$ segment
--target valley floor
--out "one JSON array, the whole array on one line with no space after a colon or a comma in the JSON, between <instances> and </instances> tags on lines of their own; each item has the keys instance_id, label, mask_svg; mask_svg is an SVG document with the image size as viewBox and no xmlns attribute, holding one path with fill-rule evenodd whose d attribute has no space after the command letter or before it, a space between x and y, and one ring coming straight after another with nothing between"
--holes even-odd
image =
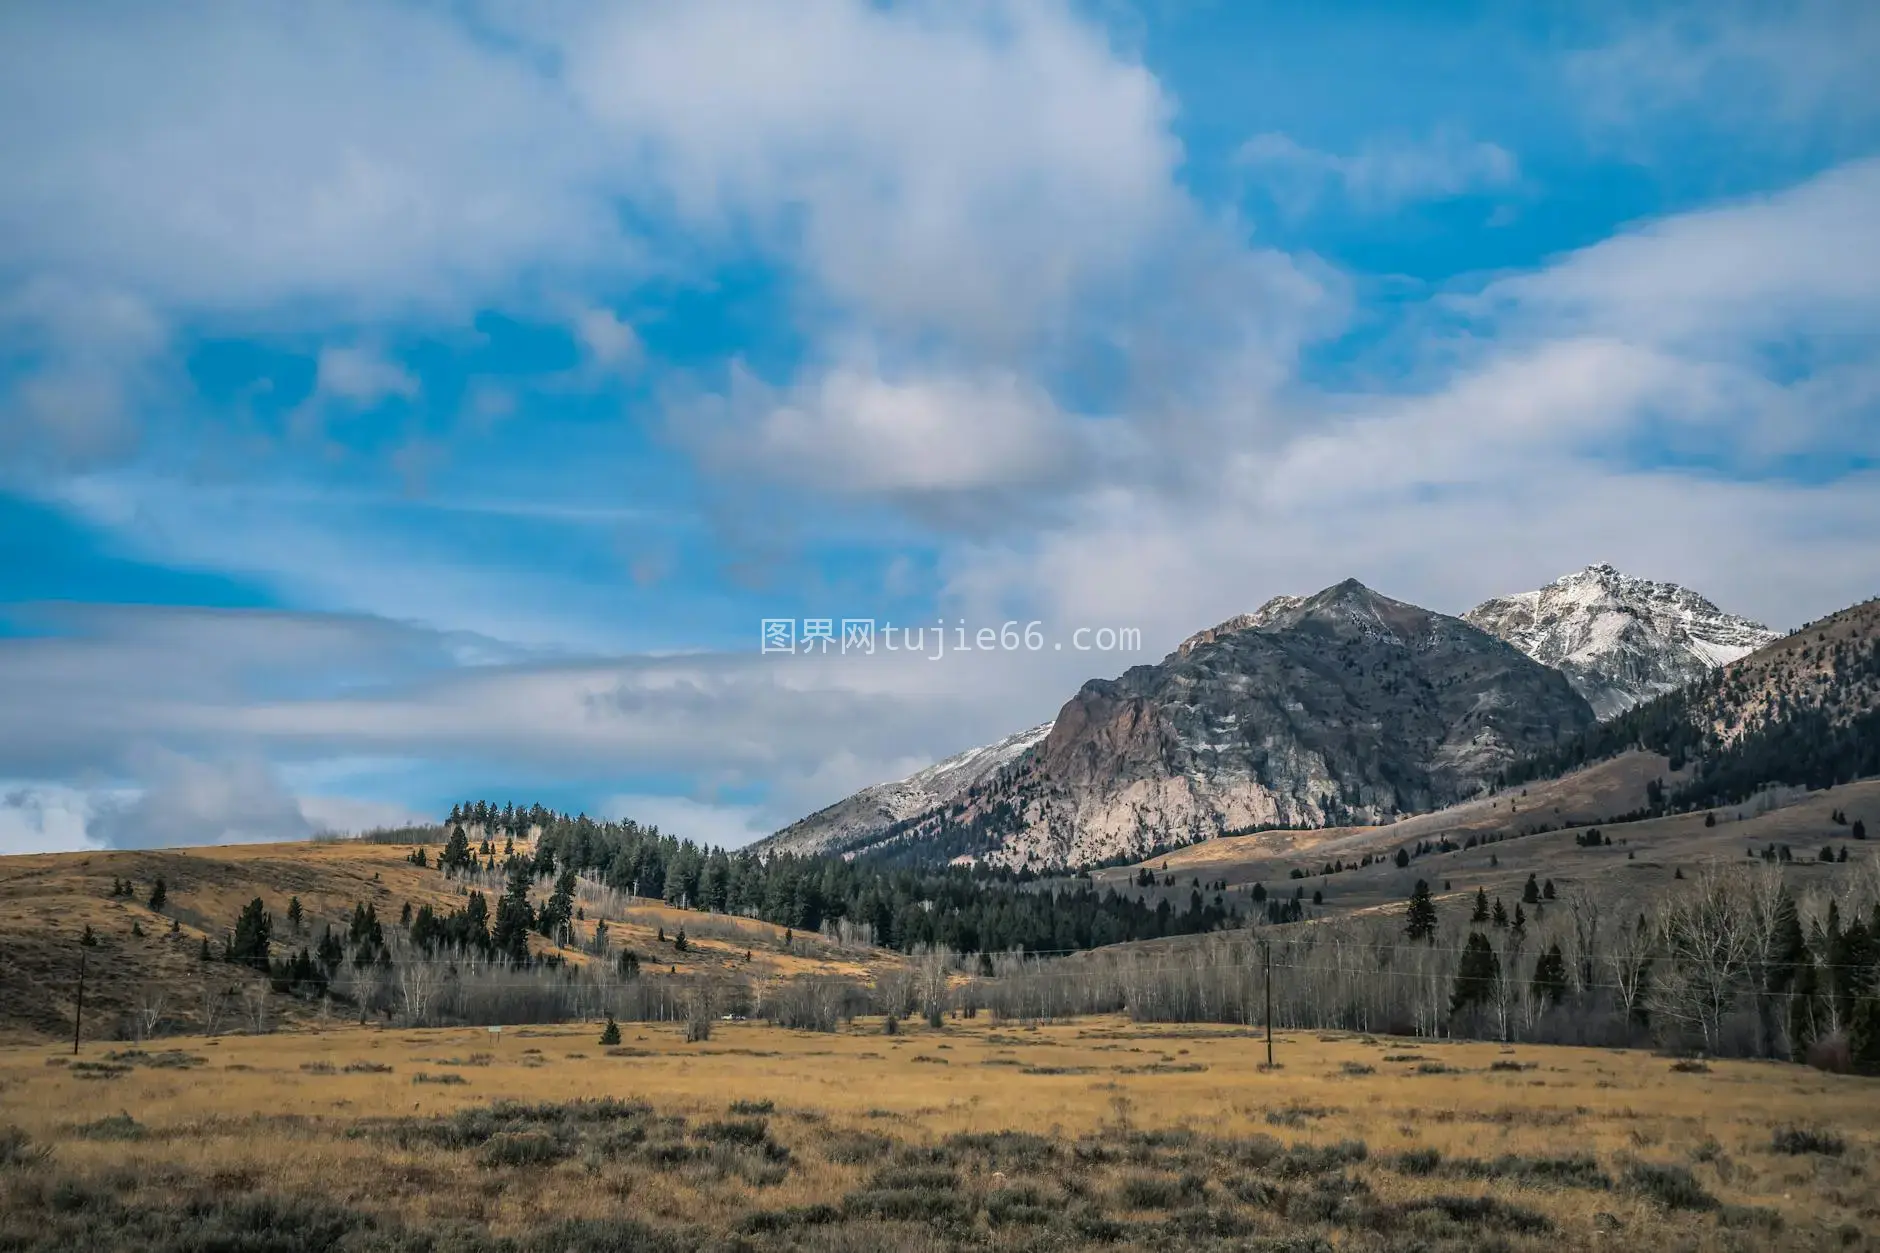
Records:
<instances>
[{"instance_id":1,"label":"valley floor","mask_svg":"<svg viewBox=\"0 0 1880 1253\"><path fill-rule=\"evenodd\" d=\"M1033 1026L965 1019L886 1035L878 1019L825 1035L729 1021L695 1044L675 1025L623 1024L620 1046L601 1047L599 1025L480 1030L355 1028L164 1040L136 1049L36 1045L0 1049L0 1249L843 1249L1162 1247L1284 1249L1793 1249L1871 1247L1880 1221L1880 1083L1765 1062L1680 1063L1642 1052L1280 1033L1269 1072L1259 1032L1094 1019Z\"/></svg>"}]
</instances>

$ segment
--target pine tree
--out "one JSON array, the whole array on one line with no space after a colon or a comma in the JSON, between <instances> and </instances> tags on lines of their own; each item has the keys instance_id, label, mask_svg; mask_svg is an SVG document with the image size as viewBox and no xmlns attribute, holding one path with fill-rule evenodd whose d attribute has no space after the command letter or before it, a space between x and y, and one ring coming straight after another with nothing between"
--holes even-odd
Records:
<instances>
[{"instance_id":1,"label":"pine tree","mask_svg":"<svg viewBox=\"0 0 1880 1253\"><path fill-rule=\"evenodd\" d=\"M511 871L507 890L498 902L492 936L493 946L499 954L516 963L525 963L529 960L528 935L534 925L534 912L527 898L532 876L526 863L518 862Z\"/></svg>"},{"instance_id":2,"label":"pine tree","mask_svg":"<svg viewBox=\"0 0 1880 1253\"><path fill-rule=\"evenodd\" d=\"M162 910L167 902L167 891L165 881L161 876L155 880L148 902L148 908L153 912Z\"/></svg>"},{"instance_id":3,"label":"pine tree","mask_svg":"<svg viewBox=\"0 0 1880 1253\"><path fill-rule=\"evenodd\" d=\"M1512 931L1517 934L1524 934L1526 925L1526 918L1522 904L1517 903L1513 915L1511 926Z\"/></svg>"},{"instance_id":4,"label":"pine tree","mask_svg":"<svg viewBox=\"0 0 1880 1253\"><path fill-rule=\"evenodd\" d=\"M90 925L86 924L80 937L79 944L84 947L97 947L97 940Z\"/></svg>"},{"instance_id":5,"label":"pine tree","mask_svg":"<svg viewBox=\"0 0 1880 1253\"><path fill-rule=\"evenodd\" d=\"M1418 879L1409 902L1405 931L1408 938L1414 941L1433 940L1437 922L1437 915L1427 881Z\"/></svg>"},{"instance_id":6,"label":"pine tree","mask_svg":"<svg viewBox=\"0 0 1880 1253\"><path fill-rule=\"evenodd\" d=\"M1550 878L1543 885L1541 896L1544 900L1551 901L1556 899L1556 889Z\"/></svg>"},{"instance_id":7,"label":"pine tree","mask_svg":"<svg viewBox=\"0 0 1880 1253\"><path fill-rule=\"evenodd\" d=\"M1564 999L1568 989L1567 969L1560 946L1556 942L1548 948L1537 961L1532 982L1533 993L1536 999L1558 1006Z\"/></svg>"},{"instance_id":8,"label":"pine tree","mask_svg":"<svg viewBox=\"0 0 1880 1253\"><path fill-rule=\"evenodd\" d=\"M291 929L298 934L302 929L304 917L303 907L297 896L291 896L286 915L287 920Z\"/></svg>"},{"instance_id":9,"label":"pine tree","mask_svg":"<svg viewBox=\"0 0 1880 1253\"><path fill-rule=\"evenodd\" d=\"M684 953L688 950L688 942L685 933L684 928L680 926L674 938L673 945L675 951Z\"/></svg>"},{"instance_id":10,"label":"pine tree","mask_svg":"<svg viewBox=\"0 0 1880 1253\"><path fill-rule=\"evenodd\" d=\"M1470 922L1474 924L1487 923L1490 919L1490 905L1484 888L1478 887Z\"/></svg>"},{"instance_id":11,"label":"pine tree","mask_svg":"<svg viewBox=\"0 0 1880 1253\"><path fill-rule=\"evenodd\" d=\"M1866 831L1864 820L1856 819L1852 825L1850 833L1853 839L1859 841L1864 841L1866 838Z\"/></svg>"},{"instance_id":12,"label":"pine tree","mask_svg":"<svg viewBox=\"0 0 1880 1253\"><path fill-rule=\"evenodd\" d=\"M1494 902L1492 914L1493 925L1499 928L1507 928L1510 924L1510 919L1505 907L1498 896Z\"/></svg>"},{"instance_id":13,"label":"pine tree","mask_svg":"<svg viewBox=\"0 0 1880 1253\"><path fill-rule=\"evenodd\" d=\"M600 1045L609 1047L618 1046L621 1042L621 1033L618 1025L613 1015L609 1014L599 1041Z\"/></svg>"},{"instance_id":14,"label":"pine tree","mask_svg":"<svg viewBox=\"0 0 1880 1253\"><path fill-rule=\"evenodd\" d=\"M577 880L576 874L571 868L562 873L550 898L540 910L537 925L542 934L559 943L563 932L569 925L573 915L573 897Z\"/></svg>"},{"instance_id":15,"label":"pine tree","mask_svg":"<svg viewBox=\"0 0 1880 1253\"><path fill-rule=\"evenodd\" d=\"M227 955L230 962L266 972L268 968L269 947L272 929L271 919L261 898L256 897L243 909L238 917Z\"/></svg>"},{"instance_id":16,"label":"pine tree","mask_svg":"<svg viewBox=\"0 0 1880 1253\"><path fill-rule=\"evenodd\" d=\"M1500 975L1499 960L1487 938L1479 932L1472 931L1466 943L1458 967L1450 1008L1451 1015L1476 1007L1491 1004Z\"/></svg>"},{"instance_id":17,"label":"pine tree","mask_svg":"<svg viewBox=\"0 0 1880 1253\"><path fill-rule=\"evenodd\" d=\"M1394 858L1394 863L1398 869L1403 869L1408 867L1411 859L1409 853L1405 848L1399 847Z\"/></svg>"},{"instance_id":18,"label":"pine tree","mask_svg":"<svg viewBox=\"0 0 1880 1253\"><path fill-rule=\"evenodd\" d=\"M213 960L213 956L208 938L206 935L201 939L199 955L199 960L203 963L207 963Z\"/></svg>"},{"instance_id":19,"label":"pine tree","mask_svg":"<svg viewBox=\"0 0 1880 1253\"><path fill-rule=\"evenodd\" d=\"M1521 901L1525 904L1538 904L1541 898L1540 887L1534 874L1530 873L1524 886Z\"/></svg>"},{"instance_id":20,"label":"pine tree","mask_svg":"<svg viewBox=\"0 0 1880 1253\"><path fill-rule=\"evenodd\" d=\"M403 903L400 920L400 925L408 930L411 927L413 918L413 909L411 904L408 900Z\"/></svg>"}]
</instances>

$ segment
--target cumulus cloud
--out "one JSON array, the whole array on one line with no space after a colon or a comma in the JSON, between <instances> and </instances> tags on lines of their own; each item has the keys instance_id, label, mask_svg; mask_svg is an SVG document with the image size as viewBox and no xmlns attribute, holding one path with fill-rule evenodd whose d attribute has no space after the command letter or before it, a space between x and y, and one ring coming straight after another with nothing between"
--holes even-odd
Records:
<instances>
[{"instance_id":1,"label":"cumulus cloud","mask_svg":"<svg viewBox=\"0 0 1880 1253\"><path fill-rule=\"evenodd\" d=\"M1006 370L965 377L926 373L888 380L870 368L841 366L779 393L745 374L734 380L730 409L710 436L709 454L722 464L835 492L857 495L951 493L1008 487L1075 472L1076 431L1043 388Z\"/></svg>"},{"instance_id":2,"label":"cumulus cloud","mask_svg":"<svg viewBox=\"0 0 1880 1253\"><path fill-rule=\"evenodd\" d=\"M1030 334L1071 292L1135 264L1142 241L1173 226L1180 203L1169 178L1181 153L1166 124L1172 109L1153 75L1111 48L1100 31L1059 3L879 6L855 0L817 0L784 8L748 0L614 10L593 24L574 22L560 36L574 95L607 126L645 152L651 175L694 229L753 230L789 256L833 299L883 324L991 340Z\"/></svg>"}]
</instances>

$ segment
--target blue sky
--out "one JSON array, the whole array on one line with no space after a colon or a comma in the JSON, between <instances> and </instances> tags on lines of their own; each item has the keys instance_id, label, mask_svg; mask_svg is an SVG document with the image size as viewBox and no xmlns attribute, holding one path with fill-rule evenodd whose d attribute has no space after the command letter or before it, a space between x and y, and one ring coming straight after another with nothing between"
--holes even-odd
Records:
<instances>
[{"instance_id":1,"label":"blue sky","mask_svg":"<svg viewBox=\"0 0 1880 1253\"><path fill-rule=\"evenodd\" d=\"M1051 716L1081 681L1158 657L1188 632L1265 601L1350 577L1448 612L1597 561L1695 586L1727 607L1786 627L1880 591L1880 91L1880 11L1865 3L1571 6L1137 2L488 4L9 5L0 16L0 775L0 850L277 838L398 820L480 794L639 817L706 839L742 842L860 787ZM1040 652L778 658L757 652L761 617L1040 624ZM1074 630L1139 628L1141 654L1079 654Z\"/></svg>"}]
</instances>

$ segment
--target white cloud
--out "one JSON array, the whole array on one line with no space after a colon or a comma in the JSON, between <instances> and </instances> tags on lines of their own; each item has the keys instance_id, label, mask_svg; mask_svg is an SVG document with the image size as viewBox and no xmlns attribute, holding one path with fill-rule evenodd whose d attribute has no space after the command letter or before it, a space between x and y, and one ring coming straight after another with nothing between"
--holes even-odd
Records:
<instances>
[{"instance_id":1,"label":"white cloud","mask_svg":"<svg viewBox=\"0 0 1880 1253\"><path fill-rule=\"evenodd\" d=\"M629 371L639 364L643 351L640 339L634 328L609 309L598 307L583 307L576 312L573 319L576 336L591 360L600 367Z\"/></svg>"},{"instance_id":2,"label":"white cloud","mask_svg":"<svg viewBox=\"0 0 1880 1253\"><path fill-rule=\"evenodd\" d=\"M0 783L0 855L25 853L78 851L96 846L86 833L94 805L90 793L82 788L39 782Z\"/></svg>"},{"instance_id":3,"label":"white cloud","mask_svg":"<svg viewBox=\"0 0 1880 1253\"><path fill-rule=\"evenodd\" d=\"M1738 350L1758 340L1855 333L1871 338L1880 326L1880 157L1846 162L1788 189L1646 223L1571 254L1543 269L1498 280L1463 307L1505 315L1500 329L1549 333L1590 329L1646 342Z\"/></svg>"},{"instance_id":4,"label":"white cloud","mask_svg":"<svg viewBox=\"0 0 1880 1253\"><path fill-rule=\"evenodd\" d=\"M1696 0L1625 19L1606 38L1565 58L1566 79L1591 122L1625 133L1630 143L1643 148L1651 135L1641 122L1680 116L1699 125L1753 137L1791 136L1799 129L1814 129L1830 136L1849 134L1880 111L1880 96L1872 91L1872 68L1880 58L1880 10L1865 0L1804 0L1800 3L1765 5L1749 0Z\"/></svg>"},{"instance_id":5,"label":"white cloud","mask_svg":"<svg viewBox=\"0 0 1880 1253\"><path fill-rule=\"evenodd\" d=\"M389 399L414 400L420 392L419 380L411 372L372 349L358 346L329 346L319 351L315 387L316 399L340 402L358 408L369 408Z\"/></svg>"},{"instance_id":6,"label":"white cloud","mask_svg":"<svg viewBox=\"0 0 1880 1253\"><path fill-rule=\"evenodd\" d=\"M101 462L123 454L137 444L139 426L131 395L132 386L152 384L153 364L168 340L166 327L145 302L120 290L42 278L25 282L9 292L0 285L0 334L21 371L10 379L0 379L0 449L17 468L49 462L57 466Z\"/></svg>"},{"instance_id":7,"label":"white cloud","mask_svg":"<svg viewBox=\"0 0 1880 1253\"><path fill-rule=\"evenodd\" d=\"M968 492L1016 485L1073 472L1077 448L1071 423L1041 387L1003 370L970 377L929 374L890 380L865 367L836 367L778 397L746 376L733 392L736 413L729 428L712 432L717 458L767 475L841 493L858 495Z\"/></svg>"},{"instance_id":8,"label":"white cloud","mask_svg":"<svg viewBox=\"0 0 1880 1253\"><path fill-rule=\"evenodd\" d=\"M761 819L756 808L748 805L719 804L682 797L642 794L623 794L609 799L602 808L603 815L617 819L631 819L645 826L657 826L661 832L681 839L728 848L740 848L770 834L774 828Z\"/></svg>"},{"instance_id":9,"label":"white cloud","mask_svg":"<svg viewBox=\"0 0 1880 1253\"><path fill-rule=\"evenodd\" d=\"M361 311L451 306L532 264L616 266L629 258L605 201L606 159L554 80L442 10L404 5L183 4L109 11L65 6L6 6L0 15L0 145L10 176L0 183L0 270L49 273L123 286L168 306L252 309L299 298Z\"/></svg>"},{"instance_id":10,"label":"white cloud","mask_svg":"<svg viewBox=\"0 0 1880 1253\"><path fill-rule=\"evenodd\" d=\"M375 829L427 824L438 820L437 815L424 815L400 803L342 796L300 795L295 803L313 832L354 834Z\"/></svg>"},{"instance_id":11,"label":"white cloud","mask_svg":"<svg viewBox=\"0 0 1880 1253\"><path fill-rule=\"evenodd\" d=\"M97 806L88 825L88 837L110 847L169 847L304 839L315 831L295 798L283 788L274 771L261 760L249 758L214 761L195 760L166 750L148 749L140 753L144 789L129 803Z\"/></svg>"},{"instance_id":12,"label":"white cloud","mask_svg":"<svg viewBox=\"0 0 1880 1253\"><path fill-rule=\"evenodd\" d=\"M1181 201L1170 181L1181 150L1166 126L1172 109L1153 76L1109 47L1100 31L1057 2L879 6L856 0L814 0L785 7L748 0L615 9L596 24L572 24L559 38L577 99L637 151L683 220L695 229L751 230L796 260L819 289L878 324L992 341L1031 334L1076 291L1137 265L1143 243L1180 225Z\"/></svg>"},{"instance_id":13,"label":"white cloud","mask_svg":"<svg viewBox=\"0 0 1880 1253\"><path fill-rule=\"evenodd\" d=\"M1519 182L1519 167L1514 155L1498 144L1468 139L1443 129L1424 141L1371 140L1350 156L1305 147L1284 134L1264 133L1246 140L1236 152L1237 163L1260 173L1266 190L1288 211L1300 213L1308 210L1333 186L1354 206L1368 212L1382 212L1412 201L1445 199L1510 188Z\"/></svg>"},{"instance_id":14,"label":"white cloud","mask_svg":"<svg viewBox=\"0 0 1880 1253\"><path fill-rule=\"evenodd\" d=\"M1175 493L1149 480L1100 483L1065 504L1066 519L1034 533L956 549L946 563L950 594L972 604L1026 601L1063 620L1129 622L1160 638L1248 609L1271 594L1311 591L1352 574L1391 594L1452 611L1601 559L1693 585L1728 607L1784 626L1837 609L1880 586L1880 487L1870 472L1847 471L1823 481L1788 478L1783 458L1804 452L1831 466L1880 454L1876 373L1864 355L1880 322L1875 263L1880 201L1868 162L1855 162L1778 195L1658 221L1454 300L1472 318L1461 330L1423 340L1417 393L1297 398L1311 416L1293 425L1213 426L1220 438Z\"/></svg>"}]
</instances>

